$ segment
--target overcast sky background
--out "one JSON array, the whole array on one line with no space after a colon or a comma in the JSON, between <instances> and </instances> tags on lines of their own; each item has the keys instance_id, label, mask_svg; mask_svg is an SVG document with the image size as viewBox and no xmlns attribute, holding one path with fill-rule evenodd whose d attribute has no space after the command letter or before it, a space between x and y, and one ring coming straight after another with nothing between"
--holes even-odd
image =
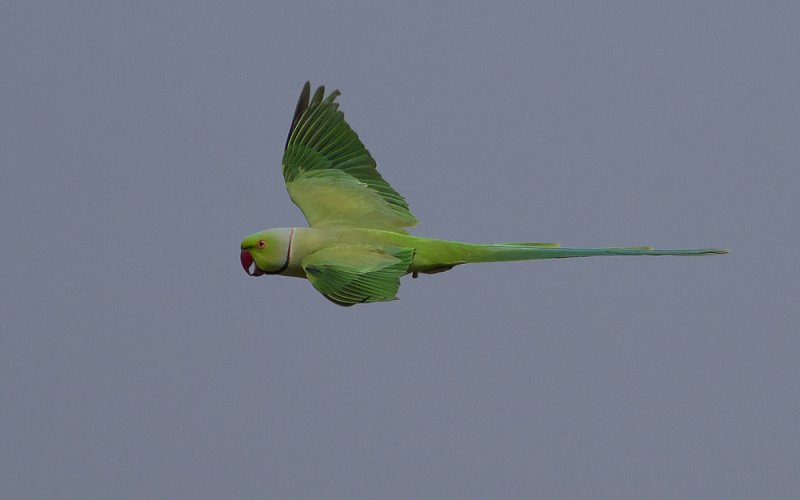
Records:
<instances>
[{"instance_id":1,"label":"overcast sky background","mask_svg":"<svg viewBox=\"0 0 800 500\"><path fill-rule=\"evenodd\" d=\"M3 499L195 498L797 498L800 493L800 281L798 243L800 168L800 9L795 2L335 2L58 2L4 1L0 21L0 284L0 471ZM238 245L244 236L259 229L306 224L284 190L279 161L298 93L306 80L342 90L341 107L393 186L406 197L420 222L414 234L472 241L557 241L570 246L633 245L731 247L728 256L700 258L600 258L464 266L440 275L403 280L399 301L344 308L330 304L304 280L276 277L248 278L240 267Z\"/></svg>"}]
</instances>

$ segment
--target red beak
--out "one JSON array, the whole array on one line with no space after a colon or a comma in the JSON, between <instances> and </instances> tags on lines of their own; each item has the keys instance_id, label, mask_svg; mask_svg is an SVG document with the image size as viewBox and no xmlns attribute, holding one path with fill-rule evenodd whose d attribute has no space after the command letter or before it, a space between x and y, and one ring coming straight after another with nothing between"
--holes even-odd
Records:
<instances>
[{"instance_id":1,"label":"red beak","mask_svg":"<svg viewBox=\"0 0 800 500\"><path fill-rule=\"evenodd\" d=\"M251 272L249 267L253 266L253 257L247 250L242 250L242 254L238 257L242 260L242 267L246 273L252 276L256 275L255 271ZM257 270L259 266L254 266Z\"/></svg>"}]
</instances>

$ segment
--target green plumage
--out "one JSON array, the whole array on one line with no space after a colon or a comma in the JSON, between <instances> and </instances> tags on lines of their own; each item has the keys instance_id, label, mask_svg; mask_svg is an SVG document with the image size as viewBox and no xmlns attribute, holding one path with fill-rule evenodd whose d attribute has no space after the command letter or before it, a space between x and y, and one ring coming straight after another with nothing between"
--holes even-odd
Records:
<instances>
[{"instance_id":1,"label":"green plumage","mask_svg":"<svg viewBox=\"0 0 800 500\"><path fill-rule=\"evenodd\" d=\"M350 245L343 246L331 246L320 249L302 260L301 265L312 285L325 296L337 304L344 305L359 303L390 300L394 299L400 284L399 278L406 273L411 263L414 251L408 248L373 248Z\"/></svg>"},{"instance_id":2,"label":"green plumage","mask_svg":"<svg viewBox=\"0 0 800 500\"><path fill-rule=\"evenodd\" d=\"M324 87L319 87L309 101L310 85L307 81L302 91L296 110L283 158L283 173L287 188L293 201L298 204L312 226L329 225L350 225L358 227L391 228L401 228L416 225L416 219L410 212L406 200L388 184L377 171L375 162L356 134L344 120L344 116L335 100L339 95L339 90L334 91L323 99Z\"/></svg>"},{"instance_id":3,"label":"green plumage","mask_svg":"<svg viewBox=\"0 0 800 500\"><path fill-rule=\"evenodd\" d=\"M377 171L375 162L356 134L345 121L336 101L340 91L336 90L325 96L325 87L319 87L311 96L311 86L307 81L300 95L287 139L283 160L283 176L290 196L309 222L310 228L278 228L255 233L244 239L241 245L241 263L250 275L276 274L307 278L316 289L334 303L346 306L358 303L392 300L396 298L401 276L411 273L438 273L464 263L602 256L662 255L691 256L728 253L722 249L655 249L650 247L564 248L555 243L526 242L491 244L475 244L418 237L407 234L405 228L414 226L417 220L410 211L406 200L387 183Z\"/></svg>"}]
</instances>

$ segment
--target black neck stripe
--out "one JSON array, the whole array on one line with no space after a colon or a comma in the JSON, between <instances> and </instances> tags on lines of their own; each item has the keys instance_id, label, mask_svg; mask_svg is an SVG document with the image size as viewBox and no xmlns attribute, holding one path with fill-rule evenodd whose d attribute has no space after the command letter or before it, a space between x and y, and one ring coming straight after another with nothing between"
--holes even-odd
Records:
<instances>
[{"instance_id":1,"label":"black neck stripe","mask_svg":"<svg viewBox=\"0 0 800 500\"><path fill-rule=\"evenodd\" d=\"M286 258L284 263L282 267L275 271L265 271L265 274L271 275L280 274L285 271L288 267L290 262L291 252L291 248L293 240L294 228L291 229L290 235L290 239L288 245Z\"/></svg>"}]
</instances>

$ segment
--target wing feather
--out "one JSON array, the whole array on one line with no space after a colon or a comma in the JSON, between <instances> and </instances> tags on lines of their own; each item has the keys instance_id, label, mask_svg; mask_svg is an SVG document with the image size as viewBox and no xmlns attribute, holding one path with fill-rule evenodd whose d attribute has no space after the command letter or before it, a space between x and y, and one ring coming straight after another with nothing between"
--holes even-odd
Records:
<instances>
[{"instance_id":1,"label":"wing feather","mask_svg":"<svg viewBox=\"0 0 800 500\"><path fill-rule=\"evenodd\" d=\"M283 175L292 200L297 204L312 226L340 225L375 228L403 232L403 228L416 225L416 218L411 214L406 200L389 185L377 171L375 162L356 134L346 122L335 99L341 94L336 89L325 97L325 86L319 86L311 96L311 85L307 81L301 92L287 139L283 160ZM323 172L337 172L330 175L319 175ZM335 204L328 203L333 199L337 200Z\"/></svg>"},{"instance_id":2,"label":"wing feather","mask_svg":"<svg viewBox=\"0 0 800 500\"><path fill-rule=\"evenodd\" d=\"M314 287L328 299L340 305L347 306L359 303L394 300L400 285L399 278L406 273L413 258L413 249L403 248L384 249L345 245L323 248L303 259L302 265L307 277Z\"/></svg>"}]
</instances>

